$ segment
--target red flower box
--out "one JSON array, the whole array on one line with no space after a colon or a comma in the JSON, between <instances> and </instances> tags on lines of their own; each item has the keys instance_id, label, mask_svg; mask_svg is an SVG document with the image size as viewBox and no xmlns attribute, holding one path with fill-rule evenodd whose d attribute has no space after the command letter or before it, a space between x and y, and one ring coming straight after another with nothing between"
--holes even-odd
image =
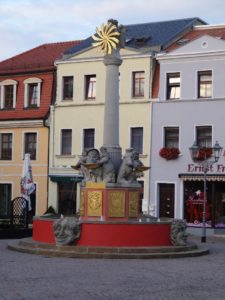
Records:
<instances>
[{"instance_id":1,"label":"red flower box","mask_svg":"<svg viewBox=\"0 0 225 300\"><path fill-rule=\"evenodd\" d=\"M167 160L170 160L177 159L180 153L180 152L178 148L167 148L166 147L162 148L159 152L159 155Z\"/></svg>"},{"instance_id":2,"label":"red flower box","mask_svg":"<svg viewBox=\"0 0 225 300\"><path fill-rule=\"evenodd\" d=\"M208 147L202 147L204 148L200 148L198 156L196 160L198 161L202 161L211 157L212 155L212 148Z\"/></svg>"}]
</instances>

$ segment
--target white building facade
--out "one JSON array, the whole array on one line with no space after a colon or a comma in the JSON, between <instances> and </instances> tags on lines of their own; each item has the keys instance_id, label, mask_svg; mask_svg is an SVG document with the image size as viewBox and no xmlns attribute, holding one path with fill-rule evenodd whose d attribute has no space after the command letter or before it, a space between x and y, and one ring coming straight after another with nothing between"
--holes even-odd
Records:
<instances>
[{"instance_id":1,"label":"white building facade","mask_svg":"<svg viewBox=\"0 0 225 300\"><path fill-rule=\"evenodd\" d=\"M202 226L203 169L197 164L193 163L189 150L195 140L201 148L210 149L217 141L225 148L225 120L224 116L225 104L225 41L220 38L206 34L202 31L201 36L190 41L186 40L186 44L170 52L158 55L157 58L160 65L159 96L158 100L153 102L152 111L151 167L150 176L150 193L149 212L158 217L185 218L189 226L198 227ZM218 163L212 165L207 173L207 201L206 210L207 228L225 228L225 157L222 155ZM171 154L171 147L175 149ZM224 33L225 28L220 28ZM175 150L179 149L179 155Z\"/></svg>"}]
</instances>

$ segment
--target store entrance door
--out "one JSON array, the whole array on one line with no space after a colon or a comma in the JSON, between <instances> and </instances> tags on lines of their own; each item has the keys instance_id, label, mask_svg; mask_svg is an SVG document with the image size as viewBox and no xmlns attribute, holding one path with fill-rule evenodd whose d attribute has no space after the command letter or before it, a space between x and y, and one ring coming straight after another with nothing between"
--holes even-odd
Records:
<instances>
[{"instance_id":1,"label":"store entrance door","mask_svg":"<svg viewBox=\"0 0 225 300\"><path fill-rule=\"evenodd\" d=\"M169 218L174 218L174 203L175 185L173 184L159 184L159 217L162 218L164 217Z\"/></svg>"},{"instance_id":2,"label":"store entrance door","mask_svg":"<svg viewBox=\"0 0 225 300\"><path fill-rule=\"evenodd\" d=\"M76 183L74 182L59 182L58 185L58 197L59 201L58 206L58 210L59 214L68 215L75 214L76 212Z\"/></svg>"}]
</instances>

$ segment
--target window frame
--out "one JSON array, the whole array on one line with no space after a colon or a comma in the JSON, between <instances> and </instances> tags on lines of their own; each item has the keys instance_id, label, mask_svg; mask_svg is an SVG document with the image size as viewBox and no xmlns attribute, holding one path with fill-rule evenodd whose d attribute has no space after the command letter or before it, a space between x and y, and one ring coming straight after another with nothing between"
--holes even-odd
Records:
<instances>
[{"instance_id":1,"label":"window frame","mask_svg":"<svg viewBox=\"0 0 225 300\"><path fill-rule=\"evenodd\" d=\"M74 76L72 75L67 75L62 77L62 101L73 101L74 93ZM65 81L68 80L68 82Z\"/></svg>"},{"instance_id":2,"label":"window frame","mask_svg":"<svg viewBox=\"0 0 225 300\"><path fill-rule=\"evenodd\" d=\"M212 146L212 136L213 130L212 125L200 125L195 127L195 132L197 145L201 148L207 147L205 148L211 148ZM201 129L203 130L210 129L210 134L207 135L205 132L205 136L204 138L204 132L202 133L203 137L201 137L199 136L200 132L198 131Z\"/></svg>"},{"instance_id":3,"label":"window frame","mask_svg":"<svg viewBox=\"0 0 225 300\"><path fill-rule=\"evenodd\" d=\"M60 151L60 155L65 156L71 156L72 154L72 129L68 128L64 129L61 129L61 137L60 142L61 140L60 145L61 143ZM70 136L67 136L66 136L62 133L66 133L70 132ZM69 145L66 145L66 142L68 142L69 140ZM68 147L69 151L67 153L67 149ZM68 137L71 139L67 140L67 141L65 140L69 138Z\"/></svg>"},{"instance_id":4,"label":"window frame","mask_svg":"<svg viewBox=\"0 0 225 300\"><path fill-rule=\"evenodd\" d=\"M13 152L13 133L9 132L0 132L0 160L12 160ZM10 144L12 146L7 149L10 153L10 154L8 157L7 155L3 157L3 151L4 153L3 144L3 135L7 135L9 136L10 134L11 140L6 142L8 143L6 144Z\"/></svg>"},{"instance_id":5,"label":"window frame","mask_svg":"<svg viewBox=\"0 0 225 300\"><path fill-rule=\"evenodd\" d=\"M96 100L97 86L97 75L95 74L87 74L89 75L85 75L85 100ZM89 96L89 93L91 89L91 96ZM92 81L93 78L95 78L95 81Z\"/></svg>"},{"instance_id":6,"label":"window frame","mask_svg":"<svg viewBox=\"0 0 225 300\"><path fill-rule=\"evenodd\" d=\"M134 127L130 127L130 147L134 149L134 150L140 154L143 154L144 140L144 127L142 126L138 126ZM141 130L141 134L136 132L137 133L133 132L136 130ZM134 144L137 143L136 145Z\"/></svg>"},{"instance_id":7,"label":"window frame","mask_svg":"<svg viewBox=\"0 0 225 300\"><path fill-rule=\"evenodd\" d=\"M17 86L18 82L14 80L10 79L7 79L0 82L0 109L7 109L5 110L11 109L15 109L16 105L16 100ZM12 105L10 106L6 106L5 103L5 87L7 86L13 86L12 101Z\"/></svg>"},{"instance_id":8,"label":"window frame","mask_svg":"<svg viewBox=\"0 0 225 300\"><path fill-rule=\"evenodd\" d=\"M24 132L24 136L23 151L23 160L24 158L26 153L30 153L30 159L33 160L37 160L38 141L38 133L34 131L26 131L28 132ZM34 150L30 151L27 151L29 147L28 144L27 136L32 134L35 135L36 139L35 137L35 142L33 142L31 143L35 145Z\"/></svg>"},{"instance_id":9,"label":"window frame","mask_svg":"<svg viewBox=\"0 0 225 300\"><path fill-rule=\"evenodd\" d=\"M163 146L166 148L175 148L179 149L180 131L180 130L179 126L164 126L163 131ZM170 132L172 131L175 132L173 136L173 133ZM174 131L178 131L176 132Z\"/></svg>"},{"instance_id":10,"label":"window frame","mask_svg":"<svg viewBox=\"0 0 225 300\"><path fill-rule=\"evenodd\" d=\"M177 100L181 99L181 73L179 72L170 72L166 74L166 99L169 100ZM179 82L176 82L170 83L170 79L174 79L172 78L179 78ZM171 96L172 90L174 88L175 88L174 97ZM178 89L178 91L179 97L176 96L177 92Z\"/></svg>"},{"instance_id":11,"label":"window frame","mask_svg":"<svg viewBox=\"0 0 225 300\"><path fill-rule=\"evenodd\" d=\"M32 78L25 79L24 82L24 108L28 108L26 109L32 108L36 108L40 107L41 95L41 89L42 79L34 77L30 77ZM36 95L36 103L32 104L29 98L30 94L29 92L30 90L30 86L35 84L37 86Z\"/></svg>"},{"instance_id":12,"label":"window frame","mask_svg":"<svg viewBox=\"0 0 225 300\"><path fill-rule=\"evenodd\" d=\"M86 151L92 148L95 148L95 128L84 128L83 131L83 151ZM86 145L88 144L86 140L86 138L92 139L92 141L91 145ZM88 131L92 131L93 133L94 134L90 137L91 136L87 137L87 133Z\"/></svg>"},{"instance_id":13,"label":"window frame","mask_svg":"<svg viewBox=\"0 0 225 300\"><path fill-rule=\"evenodd\" d=\"M132 74L132 98L144 98L145 92L145 71L133 71ZM144 76L136 78L136 74L137 76L138 74L142 74ZM138 92L136 92L136 87L138 87Z\"/></svg>"},{"instance_id":14,"label":"window frame","mask_svg":"<svg viewBox=\"0 0 225 300\"><path fill-rule=\"evenodd\" d=\"M212 70L206 70L202 71L198 71L197 74L197 95L198 99L210 99L212 98L213 86L213 77ZM210 76L211 78L211 80L206 80L200 79L204 76ZM202 92L201 86L203 89L204 87L204 95L201 94ZM210 97L208 94L208 87L209 89L210 93Z\"/></svg>"}]
</instances>

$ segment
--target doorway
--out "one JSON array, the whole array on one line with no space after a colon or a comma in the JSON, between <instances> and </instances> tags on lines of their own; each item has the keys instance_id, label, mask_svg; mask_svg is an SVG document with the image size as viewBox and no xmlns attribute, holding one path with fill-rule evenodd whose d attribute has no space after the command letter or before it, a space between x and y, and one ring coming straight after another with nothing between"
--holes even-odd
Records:
<instances>
[{"instance_id":1,"label":"doorway","mask_svg":"<svg viewBox=\"0 0 225 300\"><path fill-rule=\"evenodd\" d=\"M170 184L160 183L159 186L159 217L162 218L174 218L174 202L175 188L175 184Z\"/></svg>"},{"instance_id":2,"label":"doorway","mask_svg":"<svg viewBox=\"0 0 225 300\"><path fill-rule=\"evenodd\" d=\"M76 182L59 182L58 185L58 208L58 212L59 214L68 215L75 214L76 212Z\"/></svg>"}]
</instances>

